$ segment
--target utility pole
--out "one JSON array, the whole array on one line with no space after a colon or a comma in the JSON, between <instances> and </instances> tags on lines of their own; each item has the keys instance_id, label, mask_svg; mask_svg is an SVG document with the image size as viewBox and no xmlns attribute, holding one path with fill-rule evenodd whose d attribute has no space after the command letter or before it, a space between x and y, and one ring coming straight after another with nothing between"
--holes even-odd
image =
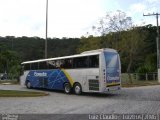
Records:
<instances>
[{"instance_id":1,"label":"utility pole","mask_svg":"<svg viewBox=\"0 0 160 120\"><path fill-rule=\"evenodd\" d=\"M160 14L158 13L154 13L150 14L151 13L145 15L144 13L143 16L156 16L157 28L157 36L156 40L157 48L157 69L159 69L160 67L160 62L159 59L160 61L159 54L160 56L159 50L160 52L159 48L160 46L159 35L159 29L158 18Z\"/></svg>"},{"instance_id":2,"label":"utility pole","mask_svg":"<svg viewBox=\"0 0 160 120\"><path fill-rule=\"evenodd\" d=\"M45 46L45 60L47 57L47 44L48 32L48 0L46 0L46 33Z\"/></svg>"}]
</instances>

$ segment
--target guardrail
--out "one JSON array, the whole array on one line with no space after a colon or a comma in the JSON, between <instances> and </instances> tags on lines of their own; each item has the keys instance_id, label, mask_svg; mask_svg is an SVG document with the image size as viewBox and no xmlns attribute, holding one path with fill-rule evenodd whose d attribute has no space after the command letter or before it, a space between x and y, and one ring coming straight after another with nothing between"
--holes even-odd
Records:
<instances>
[{"instance_id":1,"label":"guardrail","mask_svg":"<svg viewBox=\"0 0 160 120\"><path fill-rule=\"evenodd\" d=\"M157 80L157 73L143 73L145 74L139 73L134 73L134 78L137 80Z\"/></svg>"},{"instance_id":2,"label":"guardrail","mask_svg":"<svg viewBox=\"0 0 160 120\"><path fill-rule=\"evenodd\" d=\"M156 72L154 73L130 73L131 78L133 83L139 81L157 81L158 80L158 76ZM130 83L130 81L128 73L122 73L121 78L122 79L122 83Z\"/></svg>"}]
</instances>

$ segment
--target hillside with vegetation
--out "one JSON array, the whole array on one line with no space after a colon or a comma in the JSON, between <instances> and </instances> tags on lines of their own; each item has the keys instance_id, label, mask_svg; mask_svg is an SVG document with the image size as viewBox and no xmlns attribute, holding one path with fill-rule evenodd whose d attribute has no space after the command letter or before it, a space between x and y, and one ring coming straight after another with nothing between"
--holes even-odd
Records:
<instances>
[{"instance_id":1,"label":"hillside with vegetation","mask_svg":"<svg viewBox=\"0 0 160 120\"><path fill-rule=\"evenodd\" d=\"M87 36L83 36L80 38L61 38L63 39L55 38L48 38L48 58L53 57L63 56L76 54L80 53L84 51L105 48L111 48L116 49L119 53L121 58L122 68L122 72L125 73L139 72L141 73L152 72L156 72L157 61L156 46L156 30L157 30L156 26L149 25L141 26L133 26L131 18L126 16L123 12L119 11L119 14L112 16L109 14L106 15L105 18L101 19L97 25L93 26L93 30L99 34L96 36L91 35ZM33 60L40 59L44 58L44 47L45 39L37 37L21 37L8 36L4 37L0 37L0 73L8 72L13 77L18 77L20 70L20 63L23 61Z\"/></svg>"},{"instance_id":2,"label":"hillside with vegetation","mask_svg":"<svg viewBox=\"0 0 160 120\"><path fill-rule=\"evenodd\" d=\"M11 74L12 77L16 77L19 75L20 69L20 63L24 61L40 59L43 59L44 57L44 47L45 39L44 39L37 37L17 37L17 38L13 36L8 36L4 37L0 37L0 73L6 73L4 72ZM52 38L48 38L48 58L62 56L75 54L77 53L76 50L78 48L80 40L79 38L64 38L60 39L56 38L50 39Z\"/></svg>"}]
</instances>

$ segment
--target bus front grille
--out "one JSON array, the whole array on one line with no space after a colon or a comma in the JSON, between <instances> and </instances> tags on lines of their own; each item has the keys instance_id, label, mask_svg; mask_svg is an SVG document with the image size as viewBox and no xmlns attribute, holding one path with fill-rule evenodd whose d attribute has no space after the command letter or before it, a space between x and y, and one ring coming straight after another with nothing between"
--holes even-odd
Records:
<instances>
[{"instance_id":1,"label":"bus front grille","mask_svg":"<svg viewBox=\"0 0 160 120\"><path fill-rule=\"evenodd\" d=\"M89 90L99 91L99 80L93 79L89 79Z\"/></svg>"}]
</instances>

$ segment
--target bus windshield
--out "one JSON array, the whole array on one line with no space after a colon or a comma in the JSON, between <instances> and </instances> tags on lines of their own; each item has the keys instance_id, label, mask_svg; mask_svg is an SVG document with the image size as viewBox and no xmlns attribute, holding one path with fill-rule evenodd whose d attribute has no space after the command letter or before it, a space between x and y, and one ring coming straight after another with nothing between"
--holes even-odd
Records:
<instances>
[{"instance_id":1,"label":"bus windshield","mask_svg":"<svg viewBox=\"0 0 160 120\"><path fill-rule=\"evenodd\" d=\"M117 53L107 52L105 52L105 56L106 66L108 68L118 68L119 66L119 57Z\"/></svg>"}]
</instances>

